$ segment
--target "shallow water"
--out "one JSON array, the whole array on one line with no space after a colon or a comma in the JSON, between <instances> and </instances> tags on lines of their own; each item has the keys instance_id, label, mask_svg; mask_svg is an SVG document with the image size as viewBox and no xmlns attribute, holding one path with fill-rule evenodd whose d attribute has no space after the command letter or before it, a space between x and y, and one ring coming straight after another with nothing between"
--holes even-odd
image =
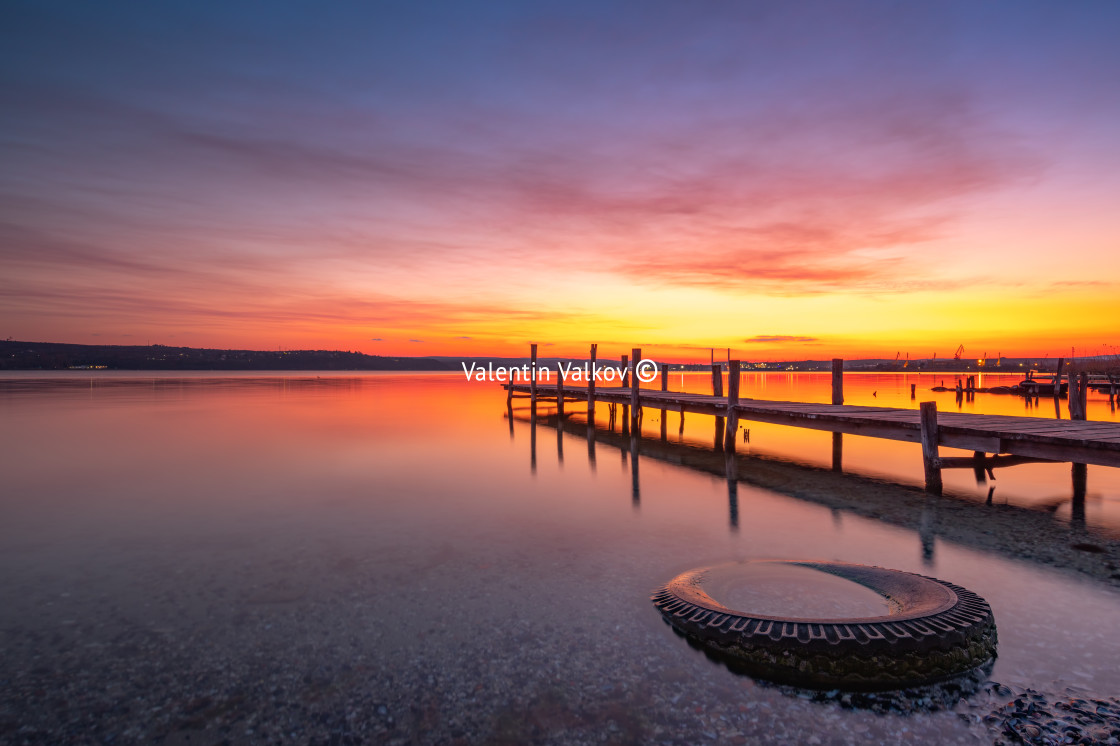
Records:
<instances>
[{"instance_id":1,"label":"shallow water","mask_svg":"<svg viewBox=\"0 0 1120 746\"><path fill-rule=\"evenodd\" d=\"M749 558L812 558L872 564L940 577L984 595L994 610L1001 640L993 680L1058 693L1072 685L1101 697L1120 694L1119 594L1105 584L1066 569L943 538L935 502L922 530L799 497L796 475L781 492L738 483L732 505L726 479L638 452L638 463L606 433L591 446L584 434L548 427L545 410L534 428L523 409L507 420L504 391L454 375L51 376L29 383L9 374L0 381L0 455L4 484L0 505L0 640L0 741L70 742L306 742L313 738L366 743L808 741L986 742L992 733L949 710L886 714L809 699L732 673L686 645L660 619L648 598L652 589L687 568ZM1117 526L1117 470L1090 468L1084 519L1071 520L1069 465L1037 465L999 471L992 510L1003 504L1041 510L1056 532L1093 542ZM918 445L846 437L843 469L906 486L922 479ZM828 466L830 434L751 424L747 456ZM826 401L828 376L755 374L745 377L744 396ZM847 402L911 407L908 376L847 376ZM690 415L682 437L671 413L671 439L702 445L712 439L713 419ZM974 410L1024 413L1022 399L976 395ZM987 510L970 473L955 473L946 483ZM660 431L656 411L643 424L649 434ZM956 407L951 394L930 394L947 408ZM685 384L702 391L703 377L685 377ZM1089 418L1106 419L1095 400Z\"/></svg>"},{"instance_id":2,"label":"shallow water","mask_svg":"<svg viewBox=\"0 0 1120 746\"><path fill-rule=\"evenodd\" d=\"M751 615L789 618L816 619L863 618L885 616L892 612L887 599L874 591L844 578L809 567L782 563L728 564L715 568L706 575L703 582L703 591L718 603L733 610L747 610Z\"/></svg>"}]
</instances>

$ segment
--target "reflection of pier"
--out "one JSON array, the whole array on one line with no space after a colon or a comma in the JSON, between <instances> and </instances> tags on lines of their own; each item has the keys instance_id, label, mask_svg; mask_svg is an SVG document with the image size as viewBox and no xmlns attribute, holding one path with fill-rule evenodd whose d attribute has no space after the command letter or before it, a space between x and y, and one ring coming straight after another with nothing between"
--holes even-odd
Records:
<instances>
[{"instance_id":1,"label":"reflection of pier","mask_svg":"<svg viewBox=\"0 0 1120 746\"><path fill-rule=\"evenodd\" d=\"M594 422L596 402L606 403L613 409L620 404L623 409L623 428L639 431L644 408L679 412L683 421L685 413L715 416L715 447L734 453L739 419L835 432L833 447L834 468L839 469L842 456L842 433L921 443L927 490L935 494L942 493L942 468L972 468L981 479L993 469L1031 461L1059 461L1120 467L1120 423L1084 421L1084 398L1078 402L1082 418L1064 421L1029 417L937 412L936 402L923 402L919 410L843 405L843 361L834 359L832 404L752 400L739 397L739 361L728 361L727 394L723 392L722 366L713 365L712 395L668 391L665 366L660 367L660 391L630 385L627 358L623 356L621 387L573 386L558 378L553 384L536 381L504 384L509 396L528 395L534 405L541 399L554 401L561 415L567 402L586 401L589 421ZM969 458L940 458L940 446L974 451ZM631 360L640 360L642 350L634 348ZM536 345L532 346L532 368L536 369ZM662 416L662 438L666 436L666 423ZM595 346L590 361L595 366Z\"/></svg>"},{"instance_id":2,"label":"reflection of pier","mask_svg":"<svg viewBox=\"0 0 1120 746\"><path fill-rule=\"evenodd\" d=\"M918 537L924 562L933 563L937 538L1019 560L1030 559L1061 570L1100 576L1100 568L1120 557L1120 542L1085 525L1085 466L1074 464L1072 496L1060 498L1045 510L984 502L961 496L932 497L915 488L839 470L797 463L776 457L740 454L722 449L723 443L714 442L706 447L615 427L597 426L554 411L536 414L531 407L508 411L512 434L515 420L530 425L530 460L535 470L538 426L556 430L558 461L563 462L563 440L568 437L586 439L589 463L594 467L598 447L616 448L631 474L631 498L636 508L640 503L640 458L652 459L723 477L727 484L729 527L737 532L744 517L749 526L749 501L745 510L740 502L739 483L831 508L836 522L846 513L914 531ZM1072 500L1071 523L1056 522L1051 511L1057 504Z\"/></svg>"}]
</instances>

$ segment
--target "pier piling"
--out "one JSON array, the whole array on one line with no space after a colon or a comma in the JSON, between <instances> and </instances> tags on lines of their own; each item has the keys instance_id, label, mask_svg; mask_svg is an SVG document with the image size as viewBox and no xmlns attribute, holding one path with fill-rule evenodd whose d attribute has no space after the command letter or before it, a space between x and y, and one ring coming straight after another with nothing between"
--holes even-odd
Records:
<instances>
[{"instance_id":1,"label":"pier piling","mask_svg":"<svg viewBox=\"0 0 1120 746\"><path fill-rule=\"evenodd\" d=\"M637 368L638 364L641 359L641 348L632 348L632 358L634 369L634 373L631 377L631 418L632 416L631 430L636 433L640 432L641 412L641 408L639 403L640 391L640 381L637 375Z\"/></svg>"},{"instance_id":2,"label":"pier piling","mask_svg":"<svg viewBox=\"0 0 1120 746\"><path fill-rule=\"evenodd\" d=\"M735 437L738 427L738 412L735 407L739 402L740 374L740 360L728 360L728 369L727 417L725 439L725 451L730 454L735 451Z\"/></svg>"},{"instance_id":3,"label":"pier piling","mask_svg":"<svg viewBox=\"0 0 1120 746\"><path fill-rule=\"evenodd\" d=\"M938 441L937 404L933 401L920 403L920 412L921 439L926 492L936 495L942 495L943 489Z\"/></svg>"}]
</instances>

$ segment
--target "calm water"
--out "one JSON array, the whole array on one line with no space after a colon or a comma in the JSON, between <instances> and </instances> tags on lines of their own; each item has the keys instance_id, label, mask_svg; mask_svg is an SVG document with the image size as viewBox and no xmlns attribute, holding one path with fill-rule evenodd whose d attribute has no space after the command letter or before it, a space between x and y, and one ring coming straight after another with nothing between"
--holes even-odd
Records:
<instances>
[{"instance_id":1,"label":"calm water","mask_svg":"<svg viewBox=\"0 0 1120 746\"><path fill-rule=\"evenodd\" d=\"M824 479L832 455L830 434L743 422L751 437L740 449L786 485L772 491L670 461L712 443L712 418L668 416L669 445L640 444L637 467L617 428L589 444L578 413L561 433L542 406L535 430L520 407L507 419L504 391L454 375L203 376L55 375L32 381L8 373L0 382L0 599L0 743L151 743L525 743L742 742L991 741L991 733L959 716L983 694L952 710L890 714L822 702L733 674L691 648L662 623L648 599L651 590L686 568L746 558L814 558L866 563L932 575L966 586L990 600L1000 630L1000 656L990 677L1005 684L1059 693L1072 686L1104 697L1120 693L1119 593L1084 574L1020 557L962 533L932 502L918 529L883 508L874 515L800 495L800 480ZM1070 465L1029 465L998 471L991 506L970 472L948 472L945 486L965 512L990 511L1001 520L1041 519L1049 541L1104 541L1120 527L1120 470L1090 467L1084 519L1071 515ZM920 446L846 436L843 468L857 477L834 476L838 499L858 502L860 485L874 483L911 500L921 477ZM924 391L950 374L847 376L847 403L910 407L909 383L944 410L958 408L952 395ZM744 397L827 401L829 377L805 374L746 374ZM1054 416L1052 402L1028 410L1022 398L979 395L964 410ZM1089 419L1115 419L1105 398L1091 397ZM705 377L677 375L671 387L705 390ZM660 415L649 412L643 430L656 441Z\"/></svg>"}]
</instances>

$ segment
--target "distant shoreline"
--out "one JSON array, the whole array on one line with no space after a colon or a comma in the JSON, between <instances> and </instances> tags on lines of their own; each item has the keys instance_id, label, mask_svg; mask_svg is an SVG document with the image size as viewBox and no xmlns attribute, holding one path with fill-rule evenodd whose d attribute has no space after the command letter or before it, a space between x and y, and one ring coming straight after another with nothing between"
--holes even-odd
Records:
<instances>
[{"instance_id":1,"label":"distant shoreline","mask_svg":"<svg viewBox=\"0 0 1120 746\"><path fill-rule=\"evenodd\" d=\"M279 372L302 371L350 371L457 372L462 364L521 366L529 362L529 358L488 356L457 357L443 356L412 357L367 355L359 352L331 350L233 350L152 345L92 345L42 342L0 341L0 371L46 371L85 370L140 371ZM845 372L964 373L1022 373L1032 368L1046 369L1055 365L1057 360L1044 358L1004 358L985 360L983 365L976 359L912 360L905 364L895 360L867 359L845 361ZM803 360L799 361L744 361L743 372L783 371L806 372L831 370L831 360ZM673 371L708 371L710 363L669 364ZM540 358L537 364L584 363L581 358ZM619 365L615 360L599 360L601 366Z\"/></svg>"}]
</instances>

